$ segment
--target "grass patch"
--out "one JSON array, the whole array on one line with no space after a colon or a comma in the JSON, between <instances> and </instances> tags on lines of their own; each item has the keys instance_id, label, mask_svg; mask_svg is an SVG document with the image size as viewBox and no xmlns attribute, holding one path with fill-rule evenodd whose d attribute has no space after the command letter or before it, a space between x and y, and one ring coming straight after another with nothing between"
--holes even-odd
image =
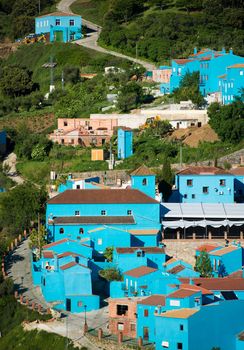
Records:
<instances>
[{"instance_id":1,"label":"grass patch","mask_svg":"<svg viewBox=\"0 0 244 350\"><path fill-rule=\"evenodd\" d=\"M41 185L47 183L49 176L51 168L50 162L25 161L17 163L17 171L26 179L37 184Z\"/></svg>"},{"instance_id":2,"label":"grass patch","mask_svg":"<svg viewBox=\"0 0 244 350\"><path fill-rule=\"evenodd\" d=\"M100 1L94 0L77 0L71 5L71 9L74 13L79 14L85 19L95 23L102 26L103 24L103 18L109 8L109 1L107 0L98 0Z\"/></svg>"}]
</instances>

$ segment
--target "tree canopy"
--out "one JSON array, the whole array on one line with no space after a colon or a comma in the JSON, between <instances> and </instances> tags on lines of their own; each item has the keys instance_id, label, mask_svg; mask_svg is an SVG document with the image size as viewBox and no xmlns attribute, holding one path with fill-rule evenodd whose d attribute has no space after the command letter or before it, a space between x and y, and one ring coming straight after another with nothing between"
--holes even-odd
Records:
<instances>
[{"instance_id":1,"label":"tree canopy","mask_svg":"<svg viewBox=\"0 0 244 350\"><path fill-rule=\"evenodd\" d=\"M195 270L196 271L200 273L201 277L212 277L213 271L210 260L209 255L206 251L201 251L199 255L199 256L196 257Z\"/></svg>"}]
</instances>

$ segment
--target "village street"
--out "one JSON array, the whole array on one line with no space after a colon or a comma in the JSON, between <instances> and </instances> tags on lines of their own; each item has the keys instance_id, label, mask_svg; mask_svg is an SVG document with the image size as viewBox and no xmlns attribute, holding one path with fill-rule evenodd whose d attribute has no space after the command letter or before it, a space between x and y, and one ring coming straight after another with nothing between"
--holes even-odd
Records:
<instances>
[{"instance_id":1,"label":"village street","mask_svg":"<svg viewBox=\"0 0 244 350\"><path fill-rule=\"evenodd\" d=\"M30 255L30 250L28 244L28 240L24 240L18 247L9 257L7 264L8 268L7 272L8 276L12 278L17 289L24 297L29 299L29 303L34 302L41 305L45 309L52 307L52 303L47 303L43 298L39 287L33 286L31 274ZM59 334L59 335L66 336L70 339L83 346L85 346L90 350L98 349L84 336L83 330L85 317L84 313L78 314L71 314L66 312L62 312L63 316L54 321L44 323L42 322L38 323L34 322L30 325L26 326L26 329L33 329L35 328ZM87 312L86 316L88 327L92 325L93 330L94 329L102 328L104 331L107 330L108 308L104 307L96 311Z\"/></svg>"},{"instance_id":2,"label":"village street","mask_svg":"<svg viewBox=\"0 0 244 350\"><path fill-rule=\"evenodd\" d=\"M145 61L121 54L117 52L102 48L102 47L97 43L101 29L101 27L83 18L82 19L82 23L90 29L94 31L93 32L89 34L87 38L75 41L76 44L101 52L113 55L114 56L122 58L127 59L141 65L147 69L147 70L151 70L156 69L156 66L152 64ZM70 7L75 0L61 0L57 6L58 10L64 12L72 13Z\"/></svg>"}]
</instances>

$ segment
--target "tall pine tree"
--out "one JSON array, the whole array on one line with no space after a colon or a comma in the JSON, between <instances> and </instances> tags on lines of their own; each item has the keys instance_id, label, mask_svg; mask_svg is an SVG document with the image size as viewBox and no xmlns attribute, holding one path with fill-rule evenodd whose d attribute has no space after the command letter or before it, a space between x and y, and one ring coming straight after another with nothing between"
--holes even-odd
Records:
<instances>
[{"instance_id":1,"label":"tall pine tree","mask_svg":"<svg viewBox=\"0 0 244 350\"><path fill-rule=\"evenodd\" d=\"M199 272L202 278L203 277L211 277L213 273L213 271L210 260L209 255L206 251L201 251L199 256L197 256L196 261L195 267L195 271Z\"/></svg>"},{"instance_id":2,"label":"tall pine tree","mask_svg":"<svg viewBox=\"0 0 244 350\"><path fill-rule=\"evenodd\" d=\"M160 193L162 193L163 201L167 202L172 192L173 176L169 159L166 155L163 163L163 167L162 172L159 176L159 183L158 188Z\"/></svg>"}]
</instances>

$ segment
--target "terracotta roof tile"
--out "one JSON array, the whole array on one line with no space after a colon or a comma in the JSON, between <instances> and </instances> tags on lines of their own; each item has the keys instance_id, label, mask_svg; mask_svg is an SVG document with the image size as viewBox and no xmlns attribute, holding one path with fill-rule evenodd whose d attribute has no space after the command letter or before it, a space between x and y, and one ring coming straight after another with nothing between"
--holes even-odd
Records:
<instances>
[{"instance_id":1,"label":"terracotta roof tile","mask_svg":"<svg viewBox=\"0 0 244 350\"><path fill-rule=\"evenodd\" d=\"M220 291L218 290L225 291L231 291L240 290L244 291L244 278L195 278L197 279L193 279L194 284L203 288L214 291ZM183 283L189 283L189 279L184 278L179 280Z\"/></svg>"},{"instance_id":2,"label":"terracotta roof tile","mask_svg":"<svg viewBox=\"0 0 244 350\"><path fill-rule=\"evenodd\" d=\"M148 176L152 175L155 176L155 173L151 171L148 167L143 164L144 165L142 165L138 168L130 173L131 176Z\"/></svg>"},{"instance_id":3,"label":"terracotta roof tile","mask_svg":"<svg viewBox=\"0 0 244 350\"><path fill-rule=\"evenodd\" d=\"M243 274L243 270L240 270L236 271L228 275L227 278L242 278L244 275Z\"/></svg>"},{"instance_id":4,"label":"terracotta roof tile","mask_svg":"<svg viewBox=\"0 0 244 350\"><path fill-rule=\"evenodd\" d=\"M56 242L51 243L44 246L42 247L45 249L46 249L56 246L60 244L62 244L69 241L72 242L76 242L76 241L66 238L64 238L64 239L56 241Z\"/></svg>"},{"instance_id":5,"label":"terracotta roof tile","mask_svg":"<svg viewBox=\"0 0 244 350\"><path fill-rule=\"evenodd\" d=\"M134 230L130 230L129 233L133 235L157 235L159 231L159 229L146 229L142 230L136 229Z\"/></svg>"},{"instance_id":6,"label":"terracotta roof tile","mask_svg":"<svg viewBox=\"0 0 244 350\"><path fill-rule=\"evenodd\" d=\"M54 254L53 251L43 251L42 254L44 258L54 258Z\"/></svg>"},{"instance_id":7,"label":"terracotta roof tile","mask_svg":"<svg viewBox=\"0 0 244 350\"><path fill-rule=\"evenodd\" d=\"M204 251L209 252L217 248L219 246L212 244L213 245L209 244L204 244L200 246L195 250L200 252Z\"/></svg>"},{"instance_id":8,"label":"terracotta roof tile","mask_svg":"<svg viewBox=\"0 0 244 350\"><path fill-rule=\"evenodd\" d=\"M187 59L174 59L174 63L175 62L178 64L183 65L190 62L193 62L195 60Z\"/></svg>"},{"instance_id":9,"label":"terracotta roof tile","mask_svg":"<svg viewBox=\"0 0 244 350\"><path fill-rule=\"evenodd\" d=\"M217 251L212 251L208 254L212 255L217 256L222 256L226 254L230 253L238 249L239 249L239 247L233 246L227 246L229 247L225 247L221 249L215 250Z\"/></svg>"},{"instance_id":10,"label":"terracotta roof tile","mask_svg":"<svg viewBox=\"0 0 244 350\"><path fill-rule=\"evenodd\" d=\"M195 294L200 291L190 289L192 290L188 289L180 289L176 291L168 295L167 294L167 298L176 298L183 299L191 296Z\"/></svg>"},{"instance_id":11,"label":"terracotta roof tile","mask_svg":"<svg viewBox=\"0 0 244 350\"><path fill-rule=\"evenodd\" d=\"M124 272L124 275L128 275L129 276L139 278L137 277L142 277L142 276L150 274L155 272L158 271L157 269L146 266L141 266L128 271Z\"/></svg>"},{"instance_id":12,"label":"terracotta roof tile","mask_svg":"<svg viewBox=\"0 0 244 350\"><path fill-rule=\"evenodd\" d=\"M138 304L149 305L156 306L158 305L165 306L165 296L163 295L152 295L145 299L141 300Z\"/></svg>"},{"instance_id":13,"label":"terracotta roof tile","mask_svg":"<svg viewBox=\"0 0 244 350\"><path fill-rule=\"evenodd\" d=\"M185 266L178 264L180 265L177 265L172 268L168 270L167 269L167 273L176 274L184 270L185 268Z\"/></svg>"},{"instance_id":14,"label":"terracotta roof tile","mask_svg":"<svg viewBox=\"0 0 244 350\"><path fill-rule=\"evenodd\" d=\"M165 254L165 250L164 248L156 247L128 247L124 248L116 248L116 251L120 254L124 254L133 253L139 250L143 251L147 253L160 254Z\"/></svg>"},{"instance_id":15,"label":"terracotta roof tile","mask_svg":"<svg viewBox=\"0 0 244 350\"><path fill-rule=\"evenodd\" d=\"M160 314L157 315L159 316L169 318L176 318L183 319L187 319L199 311L199 309L189 308L185 308L181 309L168 311L164 313Z\"/></svg>"},{"instance_id":16,"label":"terracotta roof tile","mask_svg":"<svg viewBox=\"0 0 244 350\"><path fill-rule=\"evenodd\" d=\"M54 220L54 224L58 225L63 224L78 224L76 225L85 224L134 224L135 222L134 218L131 214L130 216L81 216L61 217L55 217Z\"/></svg>"},{"instance_id":17,"label":"terracotta roof tile","mask_svg":"<svg viewBox=\"0 0 244 350\"><path fill-rule=\"evenodd\" d=\"M75 266L79 266L83 267L87 269L89 269L88 267L82 264L79 264L73 261L71 262L70 262L60 267L60 269L65 270Z\"/></svg>"},{"instance_id":18,"label":"terracotta roof tile","mask_svg":"<svg viewBox=\"0 0 244 350\"><path fill-rule=\"evenodd\" d=\"M209 295L214 293L210 290L203 288L199 286L198 286L184 283L180 285L180 289L186 289L196 291L201 291L202 293L202 295Z\"/></svg>"},{"instance_id":19,"label":"terracotta roof tile","mask_svg":"<svg viewBox=\"0 0 244 350\"><path fill-rule=\"evenodd\" d=\"M240 64L236 64L226 67L229 68L244 68L244 63L238 63Z\"/></svg>"},{"instance_id":20,"label":"terracotta roof tile","mask_svg":"<svg viewBox=\"0 0 244 350\"><path fill-rule=\"evenodd\" d=\"M83 257L83 255L77 253L71 252L64 252L60 254L58 254L58 257L59 259L65 257L70 256L74 257L79 256Z\"/></svg>"},{"instance_id":21,"label":"terracotta roof tile","mask_svg":"<svg viewBox=\"0 0 244 350\"><path fill-rule=\"evenodd\" d=\"M229 172L235 175L243 175L244 177L244 167L237 167L239 168L234 168L229 170Z\"/></svg>"},{"instance_id":22,"label":"terracotta roof tile","mask_svg":"<svg viewBox=\"0 0 244 350\"><path fill-rule=\"evenodd\" d=\"M166 261L164 265L167 266L177 261L177 259L173 257L171 258L167 261Z\"/></svg>"},{"instance_id":23,"label":"terracotta roof tile","mask_svg":"<svg viewBox=\"0 0 244 350\"><path fill-rule=\"evenodd\" d=\"M142 203L146 204L157 203L158 205L158 202L145 194L144 193L134 189L100 189L99 191L95 189L76 189L74 190L67 190L54 197L48 200L48 204L120 204L131 203L138 204Z\"/></svg>"},{"instance_id":24,"label":"terracotta roof tile","mask_svg":"<svg viewBox=\"0 0 244 350\"><path fill-rule=\"evenodd\" d=\"M178 172L177 174L184 175L223 175L221 174L227 175L231 175L230 172L220 168L208 166L191 166Z\"/></svg>"}]
</instances>

